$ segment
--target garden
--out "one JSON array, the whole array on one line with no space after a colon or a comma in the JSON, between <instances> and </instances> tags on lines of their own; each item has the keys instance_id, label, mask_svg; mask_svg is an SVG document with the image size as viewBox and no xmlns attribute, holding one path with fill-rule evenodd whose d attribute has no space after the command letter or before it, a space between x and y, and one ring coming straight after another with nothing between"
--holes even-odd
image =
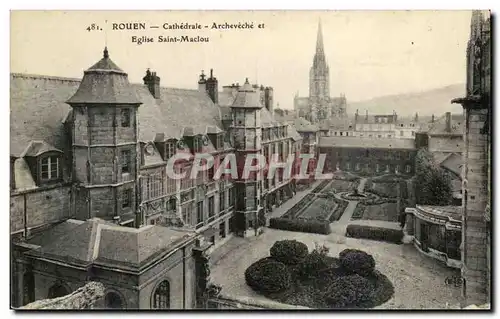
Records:
<instances>
[{"instance_id":1,"label":"garden","mask_svg":"<svg viewBox=\"0 0 500 319\"><path fill-rule=\"evenodd\" d=\"M353 220L361 219L366 220L377 220L395 222L399 222L399 213L397 210L397 205L395 200L381 200L381 202L358 204L351 218Z\"/></svg>"},{"instance_id":2,"label":"garden","mask_svg":"<svg viewBox=\"0 0 500 319\"><path fill-rule=\"evenodd\" d=\"M376 263L372 255L358 249L346 249L340 252L338 257L329 256L329 248L317 245L310 253L306 244L296 240L279 240L274 243L270 250L270 256L260 259L249 266L245 272L245 278L246 284L258 293L266 297L282 303L320 309L334 309L345 308L349 309L364 308L372 308L388 301L394 294L394 287L390 280L376 269Z\"/></svg>"}]
</instances>

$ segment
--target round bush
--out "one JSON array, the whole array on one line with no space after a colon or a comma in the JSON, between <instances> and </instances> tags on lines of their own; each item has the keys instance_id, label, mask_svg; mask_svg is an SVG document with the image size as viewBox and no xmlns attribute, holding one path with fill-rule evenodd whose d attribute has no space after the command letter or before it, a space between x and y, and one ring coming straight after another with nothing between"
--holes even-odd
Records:
<instances>
[{"instance_id":1,"label":"round bush","mask_svg":"<svg viewBox=\"0 0 500 319\"><path fill-rule=\"evenodd\" d=\"M303 243L296 240L283 240L281 241L276 241L270 250L270 255L276 260L285 264L289 265L296 264L302 261L308 254L308 247Z\"/></svg>"},{"instance_id":2,"label":"round bush","mask_svg":"<svg viewBox=\"0 0 500 319\"><path fill-rule=\"evenodd\" d=\"M306 278L314 276L318 273L317 272L325 269L329 267L328 259L328 255L319 253L315 250L309 254L300 262L299 266L300 278Z\"/></svg>"},{"instance_id":3,"label":"round bush","mask_svg":"<svg viewBox=\"0 0 500 319\"><path fill-rule=\"evenodd\" d=\"M339 258L342 265L347 271L363 276L367 276L371 274L375 268L375 261L373 257L365 252L360 250L352 249L345 249L339 254Z\"/></svg>"},{"instance_id":4,"label":"round bush","mask_svg":"<svg viewBox=\"0 0 500 319\"><path fill-rule=\"evenodd\" d=\"M348 306L355 306L363 302L365 302L371 299L373 295L373 287L369 280L356 274L347 276L339 277L333 280L324 293L323 297L330 307L336 308L340 308Z\"/></svg>"},{"instance_id":5,"label":"round bush","mask_svg":"<svg viewBox=\"0 0 500 319\"><path fill-rule=\"evenodd\" d=\"M245 272L245 279L247 284L253 289L259 292L266 293L280 292L290 287L291 279L291 275L285 264L274 260L270 258L264 258L250 265Z\"/></svg>"}]
</instances>

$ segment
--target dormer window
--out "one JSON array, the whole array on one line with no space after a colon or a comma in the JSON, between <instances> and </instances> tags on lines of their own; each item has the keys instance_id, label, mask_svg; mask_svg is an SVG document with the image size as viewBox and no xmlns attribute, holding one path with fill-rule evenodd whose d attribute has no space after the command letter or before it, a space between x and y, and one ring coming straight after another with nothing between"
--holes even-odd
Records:
<instances>
[{"instance_id":1,"label":"dormer window","mask_svg":"<svg viewBox=\"0 0 500 319\"><path fill-rule=\"evenodd\" d=\"M217 148L219 149L223 149L224 147L224 136L222 133L217 135Z\"/></svg>"},{"instance_id":2,"label":"dormer window","mask_svg":"<svg viewBox=\"0 0 500 319\"><path fill-rule=\"evenodd\" d=\"M198 153L202 151L202 147L203 143L202 140L202 136L195 136L193 140L193 151L196 153Z\"/></svg>"},{"instance_id":3,"label":"dormer window","mask_svg":"<svg viewBox=\"0 0 500 319\"><path fill-rule=\"evenodd\" d=\"M59 156L49 156L45 157L40 160L40 175L41 181L45 181L43 182L59 179L60 173L60 167Z\"/></svg>"},{"instance_id":4,"label":"dormer window","mask_svg":"<svg viewBox=\"0 0 500 319\"><path fill-rule=\"evenodd\" d=\"M122 109L121 112L121 126L124 127L130 127L130 109Z\"/></svg>"},{"instance_id":5,"label":"dormer window","mask_svg":"<svg viewBox=\"0 0 500 319\"><path fill-rule=\"evenodd\" d=\"M176 151L176 143L172 141L170 142L165 143L165 160L167 160L173 156L175 155Z\"/></svg>"}]
</instances>

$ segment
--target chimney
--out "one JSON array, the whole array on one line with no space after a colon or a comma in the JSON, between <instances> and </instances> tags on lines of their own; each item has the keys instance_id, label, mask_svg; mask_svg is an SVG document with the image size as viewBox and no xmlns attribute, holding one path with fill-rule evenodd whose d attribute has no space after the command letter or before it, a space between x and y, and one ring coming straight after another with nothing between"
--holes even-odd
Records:
<instances>
[{"instance_id":1,"label":"chimney","mask_svg":"<svg viewBox=\"0 0 500 319\"><path fill-rule=\"evenodd\" d=\"M451 112L446 112L446 132L451 132Z\"/></svg>"},{"instance_id":2,"label":"chimney","mask_svg":"<svg viewBox=\"0 0 500 319\"><path fill-rule=\"evenodd\" d=\"M206 78L205 80L206 75L205 75L203 70L202 69L200 76L199 76L200 78L198 82L198 90L201 92L205 92L207 91L206 82Z\"/></svg>"},{"instance_id":3,"label":"chimney","mask_svg":"<svg viewBox=\"0 0 500 319\"><path fill-rule=\"evenodd\" d=\"M213 69L210 69L210 76L206 81L206 90L211 99L212 99L213 103L218 104L218 83L217 79L213 76Z\"/></svg>"},{"instance_id":4,"label":"chimney","mask_svg":"<svg viewBox=\"0 0 500 319\"><path fill-rule=\"evenodd\" d=\"M273 88L271 87L266 87L265 90L265 106L271 114L272 115L274 114L273 97Z\"/></svg>"},{"instance_id":5,"label":"chimney","mask_svg":"<svg viewBox=\"0 0 500 319\"><path fill-rule=\"evenodd\" d=\"M150 92L155 99L159 99L161 97L160 90L160 77L156 76L156 72L151 72L148 67L146 72L146 76L144 77L143 78L144 83L148 88Z\"/></svg>"},{"instance_id":6,"label":"chimney","mask_svg":"<svg viewBox=\"0 0 500 319\"><path fill-rule=\"evenodd\" d=\"M432 114L431 123L434 123L435 119L434 114Z\"/></svg>"}]
</instances>

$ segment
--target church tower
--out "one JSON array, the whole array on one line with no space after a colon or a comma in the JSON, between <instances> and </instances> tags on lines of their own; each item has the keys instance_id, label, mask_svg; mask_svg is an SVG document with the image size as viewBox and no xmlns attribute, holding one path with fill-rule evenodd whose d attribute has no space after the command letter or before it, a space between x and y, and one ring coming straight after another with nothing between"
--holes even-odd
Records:
<instances>
[{"instance_id":1,"label":"church tower","mask_svg":"<svg viewBox=\"0 0 500 319\"><path fill-rule=\"evenodd\" d=\"M122 70L110 59L108 51L105 47L103 58L94 65L84 72L83 78L76 92L67 102L72 108L72 134L73 176L76 186L75 199L76 217L83 220L97 217L137 227L142 224L142 217L137 210L138 194L137 190L139 147L138 139L137 116L138 108L141 104L134 90L129 83L127 74Z\"/></svg>"},{"instance_id":2,"label":"church tower","mask_svg":"<svg viewBox=\"0 0 500 319\"><path fill-rule=\"evenodd\" d=\"M318 25L318 29L316 46L316 50L313 61L313 64L310 70L310 78L309 95L311 98L314 97L320 99L325 99L329 97L329 68L327 64L325 55L324 51L322 30L321 21L319 21Z\"/></svg>"}]
</instances>

